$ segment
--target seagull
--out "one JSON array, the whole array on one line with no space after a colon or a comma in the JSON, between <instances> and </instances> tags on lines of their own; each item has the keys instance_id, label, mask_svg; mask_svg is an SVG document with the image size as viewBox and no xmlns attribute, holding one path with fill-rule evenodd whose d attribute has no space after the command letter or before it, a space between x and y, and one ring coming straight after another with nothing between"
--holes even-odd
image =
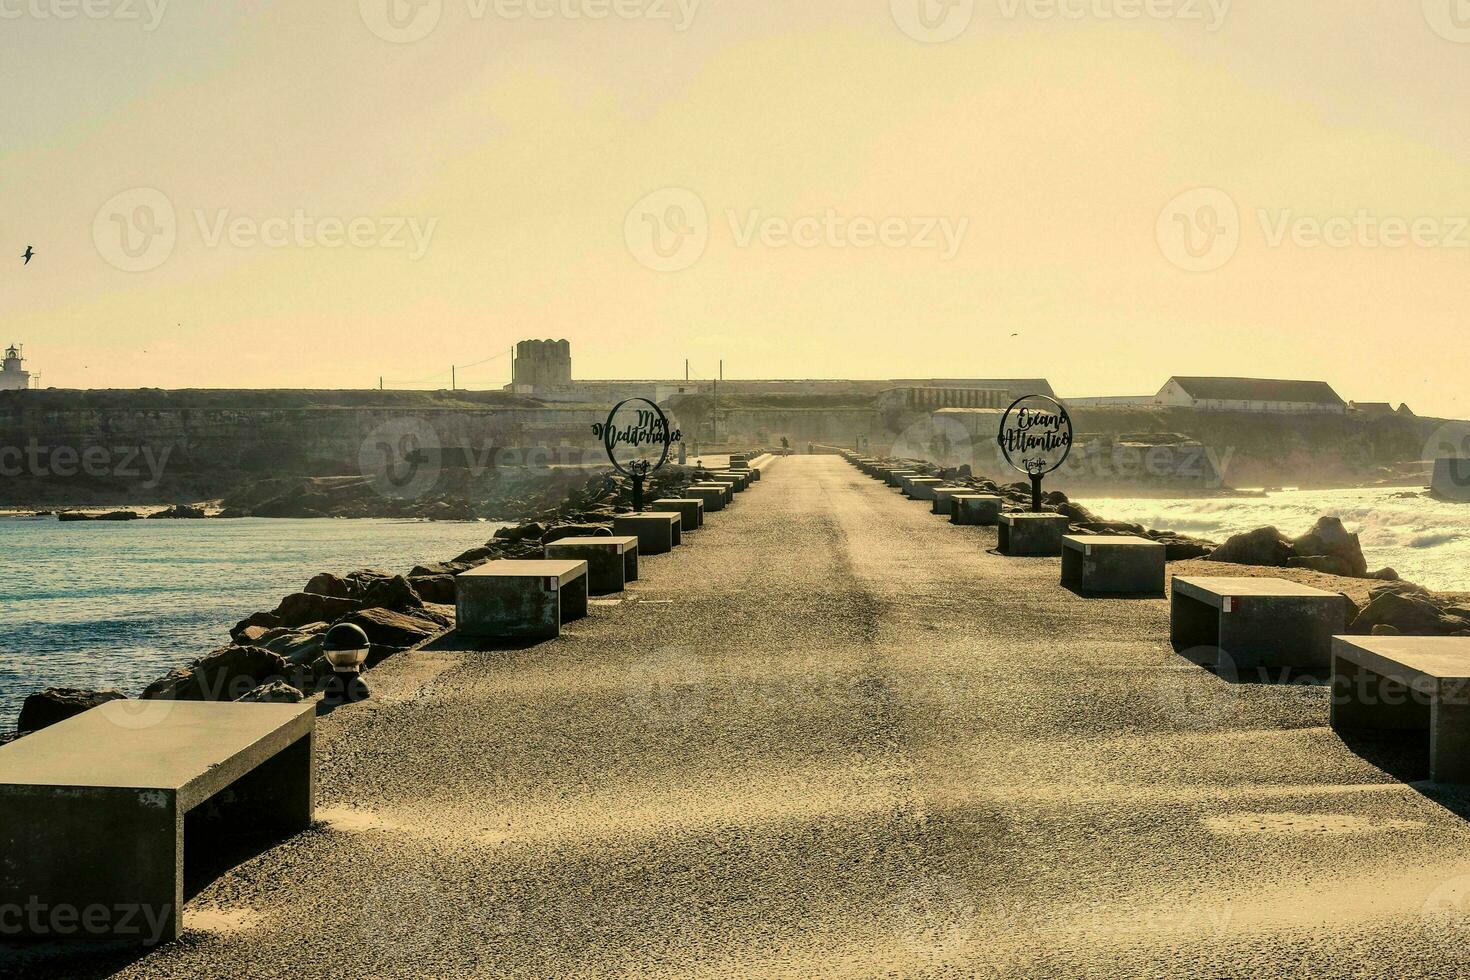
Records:
<instances>
[{"instance_id":1,"label":"seagull","mask_svg":"<svg viewBox=\"0 0 1470 980\"><path fill-rule=\"evenodd\" d=\"M25 265L28 265L31 260L34 256L34 251L33 246L28 245L26 250L22 257Z\"/></svg>"}]
</instances>

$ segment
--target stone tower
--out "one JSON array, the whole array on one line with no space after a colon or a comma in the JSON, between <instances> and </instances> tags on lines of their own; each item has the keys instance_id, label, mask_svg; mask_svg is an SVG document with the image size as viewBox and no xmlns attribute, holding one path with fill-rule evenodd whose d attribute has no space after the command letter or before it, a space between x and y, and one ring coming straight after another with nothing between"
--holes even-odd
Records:
<instances>
[{"instance_id":1,"label":"stone tower","mask_svg":"<svg viewBox=\"0 0 1470 980\"><path fill-rule=\"evenodd\" d=\"M16 345L12 345L6 349L3 363L0 367L0 390L23 390L29 388L30 380L30 374L23 369L22 349Z\"/></svg>"},{"instance_id":2,"label":"stone tower","mask_svg":"<svg viewBox=\"0 0 1470 980\"><path fill-rule=\"evenodd\" d=\"M531 340L519 342L516 347L516 358L513 378L515 386L530 386L540 388L571 385L572 381L570 343L564 339L559 341L547 340L541 341Z\"/></svg>"}]
</instances>

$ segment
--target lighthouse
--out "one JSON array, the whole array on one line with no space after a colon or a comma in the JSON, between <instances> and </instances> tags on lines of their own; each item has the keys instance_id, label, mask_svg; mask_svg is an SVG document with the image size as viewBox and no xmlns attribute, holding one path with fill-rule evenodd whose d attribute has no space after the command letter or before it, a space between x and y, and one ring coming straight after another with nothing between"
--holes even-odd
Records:
<instances>
[{"instance_id":1,"label":"lighthouse","mask_svg":"<svg viewBox=\"0 0 1470 980\"><path fill-rule=\"evenodd\" d=\"M6 349L3 363L0 367L0 391L11 390L21 390L29 388L31 375L23 369L22 348L16 345L11 345Z\"/></svg>"}]
</instances>

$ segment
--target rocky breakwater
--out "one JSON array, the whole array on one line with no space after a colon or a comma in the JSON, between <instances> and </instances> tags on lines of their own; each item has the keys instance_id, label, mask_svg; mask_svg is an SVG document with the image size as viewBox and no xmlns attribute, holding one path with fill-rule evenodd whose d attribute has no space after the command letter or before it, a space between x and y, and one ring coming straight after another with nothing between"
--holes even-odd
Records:
<instances>
[{"instance_id":1,"label":"rocky breakwater","mask_svg":"<svg viewBox=\"0 0 1470 980\"><path fill-rule=\"evenodd\" d=\"M229 630L230 643L173 670L148 685L138 697L149 700L296 702L323 691L333 671L322 653L325 634L334 624L349 623L360 627L369 638L368 670L391 656L424 644L454 627L455 575L493 560L543 558L545 545L567 536L610 536L614 516L631 511L631 485L618 475L600 474L588 479L585 474L554 506L540 506L518 524L500 528L485 544L445 561L416 566L403 575L367 568L342 575L326 572L314 576L297 592L284 596L274 609L252 613ZM27 697L14 735L0 736L0 742L44 728L105 702L127 697L122 692L50 688ZM686 487L708 475L700 469L670 467L650 478L645 493L651 498L682 495ZM528 496L526 503L545 503L545 493Z\"/></svg>"}]
</instances>

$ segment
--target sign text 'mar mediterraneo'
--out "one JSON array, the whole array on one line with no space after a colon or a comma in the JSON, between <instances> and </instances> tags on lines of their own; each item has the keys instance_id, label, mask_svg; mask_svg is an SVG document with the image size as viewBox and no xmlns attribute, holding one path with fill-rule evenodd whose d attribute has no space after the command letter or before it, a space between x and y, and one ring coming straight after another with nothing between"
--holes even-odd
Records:
<instances>
[{"instance_id":1,"label":"sign text 'mar mediterraneo'","mask_svg":"<svg viewBox=\"0 0 1470 980\"><path fill-rule=\"evenodd\" d=\"M593 424L593 433L602 443L609 460L616 470L633 480L633 504L635 511L642 511L643 481L667 462L672 444L682 440L682 432L672 428L666 414L650 399L636 398L623 401L614 407L604 422Z\"/></svg>"}]
</instances>

